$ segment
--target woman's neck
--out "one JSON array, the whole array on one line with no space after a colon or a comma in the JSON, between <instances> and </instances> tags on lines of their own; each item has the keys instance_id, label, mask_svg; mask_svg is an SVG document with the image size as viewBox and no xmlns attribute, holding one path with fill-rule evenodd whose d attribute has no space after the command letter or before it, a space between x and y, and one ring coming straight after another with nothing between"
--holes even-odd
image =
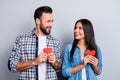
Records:
<instances>
[{"instance_id":1,"label":"woman's neck","mask_svg":"<svg viewBox=\"0 0 120 80\"><path fill-rule=\"evenodd\" d=\"M81 47L86 47L87 45L84 39L78 41L78 46Z\"/></svg>"},{"instance_id":2,"label":"woman's neck","mask_svg":"<svg viewBox=\"0 0 120 80\"><path fill-rule=\"evenodd\" d=\"M85 41L86 40L82 40L78 41L78 44L77 44L81 51L81 56L84 57L84 53L87 47L87 45Z\"/></svg>"}]
</instances>

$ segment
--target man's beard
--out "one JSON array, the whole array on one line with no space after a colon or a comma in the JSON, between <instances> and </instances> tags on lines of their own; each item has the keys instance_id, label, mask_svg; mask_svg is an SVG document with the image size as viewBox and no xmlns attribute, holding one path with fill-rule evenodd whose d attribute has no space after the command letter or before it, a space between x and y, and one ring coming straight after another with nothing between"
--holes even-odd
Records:
<instances>
[{"instance_id":1,"label":"man's beard","mask_svg":"<svg viewBox=\"0 0 120 80\"><path fill-rule=\"evenodd\" d=\"M44 33L42 34L49 35L51 31L47 32L47 30L46 29L41 26L43 25L40 25L40 30Z\"/></svg>"}]
</instances>

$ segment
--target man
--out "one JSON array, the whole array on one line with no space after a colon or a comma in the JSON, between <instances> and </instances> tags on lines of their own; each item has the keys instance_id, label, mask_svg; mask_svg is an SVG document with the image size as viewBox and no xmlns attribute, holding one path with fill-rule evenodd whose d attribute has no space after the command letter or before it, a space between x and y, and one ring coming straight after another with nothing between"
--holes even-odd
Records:
<instances>
[{"instance_id":1,"label":"man","mask_svg":"<svg viewBox=\"0 0 120 80\"><path fill-rule=\"evenodd\" d=\"M8 64L10 71L15 72L19 72L19 80L57 80L57 76L56 71L60 69L61 69L61 61L60 46L58 41L50 35L51 29L53 24L53 20L52 9L48 6L43 6L36 9L34 15L34 19L36 24L36 28L34 28L34 30L24 35L21 35L17 37L15 42L14 45L11 55L9 59ZM52 52L51 52L48 54L45 53L43 49L45 48L52 48Z\"/></svg>"}]
</instances>

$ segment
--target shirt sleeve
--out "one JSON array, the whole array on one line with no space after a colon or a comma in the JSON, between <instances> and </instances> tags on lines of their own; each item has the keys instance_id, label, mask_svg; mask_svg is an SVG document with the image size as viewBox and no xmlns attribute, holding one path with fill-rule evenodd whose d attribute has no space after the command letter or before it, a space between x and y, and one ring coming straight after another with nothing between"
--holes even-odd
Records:
<instances>
[{"instance_id":1,"label":"shirt sleeve","mask_svg":"<svg viewBox=\"0 0 120 80\"><path fill-rule=\"evenodd\" d=\"M55 45L54 43L55 47L55 53L57 61L60 61L58 62L62 63L62 53L60 53L60 45L59 41L56 41Z\"/></svg>"},{"instance_id":2,"label":"shirt sleeve","mask_svg":"<svg viewBox=\"0 0 120 80\"><path fill-rule=\"evenodd\" d=\"M70 65L70 60L69 53L70 55L69 51L69 47L68 45L65 49L64 53L64 57L62 67L62 73L64 77L72 76L71 72L72 68L71 63Z\"/></svg>"},{"instance_id":3,"label":"shirt sleeve","mask_svg":"<svg viewBox=\"0 0 120 80\"><path fill-rule=\"evenodd\" d=\"M21 36L17 37L13 47L12 52L9 58L8 62L8 66L9 70L13 72L17 72L16 67L16 66L20 59L20 53L19 55L20 51L20 37Z\"/></svg>"},{"instance_id":4,"label":"shirt sleeve","mask_svg":"<svg viewBox=\"0 0 120 80\"><path fill-rule=\"evenodd\" d=\"M103 64L102 63L102 57L101 50L98 46L97 53L98 51L98 64L99 72L95 75L100 75L102 71Z\"/></svg>"}]
</instances>

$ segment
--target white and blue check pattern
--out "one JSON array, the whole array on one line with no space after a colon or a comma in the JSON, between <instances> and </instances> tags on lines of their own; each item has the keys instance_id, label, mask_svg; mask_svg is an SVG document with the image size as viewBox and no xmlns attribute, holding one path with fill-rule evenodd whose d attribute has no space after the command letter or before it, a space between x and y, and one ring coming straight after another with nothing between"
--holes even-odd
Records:
<instances>
[{"instance_id":1,"label":"white and blue check pattern","mask_svg":"<svg viewBox=\"0 0 120 80\"><path fill-rule=\"evenodd\" d=\"M14 45L12 52L9 59L8 66L10 70L10 71L15 72L17 72L16 68L16 64L19 62L23 62L35 59L37 57L38 49L38 38L35 33L34 30L33 31L28 33L24 35L21 35L17 37L15 42ZM20 71L19 74L19 80L38 80L38 66L35 66L26 70ZM51 47L53 48L53 52L56 56L57 61L61 62L59 63L63 62L61 60L62 58L60 57L62 57L60 53L60 48L59 41L58 41L54 38L52 36L48 35L46 40L47 46L47 47ZM57 76L56 71L51 64L47 62L46 80L57 80Z\"/></svg>"}]
</instances>

